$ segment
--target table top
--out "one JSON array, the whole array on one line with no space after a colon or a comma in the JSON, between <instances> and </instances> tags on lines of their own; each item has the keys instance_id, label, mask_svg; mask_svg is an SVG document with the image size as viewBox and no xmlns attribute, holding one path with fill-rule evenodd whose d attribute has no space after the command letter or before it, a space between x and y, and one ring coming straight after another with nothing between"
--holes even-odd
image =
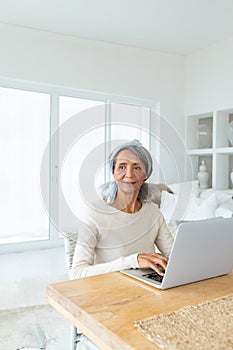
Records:
<instances>
[{"instance_id":1,"label":"table top","mask_svg":"<svg viewBox=\"0 0 233 350\"><path fill-rule=\"evenodd\" d=\"M195 305L203 302L212 299L233 293L233 272L227 275L169 289L165 290L160 290L136 280L119 272L105 274L89 277L76 280L61 282L47 286L47 300L52 306L92 340L101 349L105 350L122 349L120 350L138 349L142 350L161 349L145 338L132 323L135 321L164 313L172 312L188 305Z\"/></svg>"}]
</instances>

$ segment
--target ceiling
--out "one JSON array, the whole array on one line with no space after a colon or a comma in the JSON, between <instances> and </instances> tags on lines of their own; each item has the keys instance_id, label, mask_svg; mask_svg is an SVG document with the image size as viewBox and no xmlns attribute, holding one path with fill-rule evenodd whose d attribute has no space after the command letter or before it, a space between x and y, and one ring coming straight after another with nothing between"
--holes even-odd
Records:
<instances>
[{"instance_id":1,"label":"ceiling","mask_svg":"<svg viewBox=\"0 0 233 350\"><path fill-rule=\"evenodd\" d=\"M233 0L19 0L0 0L0 22L73 36L83 38L154 50L182 55L187 55L233 36Z\"/></svg>"}]
</instances>

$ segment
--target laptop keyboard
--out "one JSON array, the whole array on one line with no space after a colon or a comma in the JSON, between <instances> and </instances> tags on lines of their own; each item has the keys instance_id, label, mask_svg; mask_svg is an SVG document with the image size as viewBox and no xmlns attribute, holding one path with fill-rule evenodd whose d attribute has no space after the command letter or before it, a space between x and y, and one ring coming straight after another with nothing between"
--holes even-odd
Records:
<instances>
[{"instance_id":1,"label":"laptop keyboard","mask_svg":"<svg viewBox=\"0 0 233 350\"><path fill-rule=\"evenodd\" d=\"M160 275L156 272L150 272L152 273L148 273L143 275L142 276L153 280L158 282L162 282L163 278L164 277Z\"/></svg>"}]
</instances>

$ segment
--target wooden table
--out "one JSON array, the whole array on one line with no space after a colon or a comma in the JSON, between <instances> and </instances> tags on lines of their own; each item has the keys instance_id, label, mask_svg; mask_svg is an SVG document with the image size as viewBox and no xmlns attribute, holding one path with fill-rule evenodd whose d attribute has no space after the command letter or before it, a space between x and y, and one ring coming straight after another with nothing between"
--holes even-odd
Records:
<instances>
[{"instance_id":1,"label":"wooden table","mask_svg":"<svg viewBox=\"0 0 233 350\"><path fill-rule=\"evenodd\" d=\"M218 297L233 293L233 272L228 275L186 285L162 291L157 289L124 275L119 272L105 274L71 281L62 282L48 286L47 293L47 299L50 304L87 336L100 348L104 350L111 350L115 349L120 350L138 349L142 350L159 349L156 345L148 340L134 327L133 322L142 319L152 316L170 312L181 308L188 305L194 305Z\"/></svg>"}]
</instances>

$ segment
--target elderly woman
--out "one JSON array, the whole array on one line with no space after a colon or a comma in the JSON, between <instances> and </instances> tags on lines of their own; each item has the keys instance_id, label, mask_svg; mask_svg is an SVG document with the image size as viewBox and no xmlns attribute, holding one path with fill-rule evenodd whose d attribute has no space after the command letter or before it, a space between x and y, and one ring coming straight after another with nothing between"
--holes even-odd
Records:
<instances>
[{"instance_id":1,"label":"elderly woman","mask_svg":"<svg viewBox=\"0 0 233 350\"><path fill-rule=\"evenodd\" d=\"M112 153L109 161L114 180L104 193L103 198L93 203L86 216L79 230L78 239L75 250L72 269L71 273L73 278L78 278L110 272L117 271L128 268L150 267L161 275L166 268L173 241L164 219L157 205L151 201L147 200L147 187L144 183L152 173L152 159L150 154L142 145L139 141L135 140L118 146ZM161 253L162 254L155 253L155 245Z\"/></svg>"}]
</instances>

